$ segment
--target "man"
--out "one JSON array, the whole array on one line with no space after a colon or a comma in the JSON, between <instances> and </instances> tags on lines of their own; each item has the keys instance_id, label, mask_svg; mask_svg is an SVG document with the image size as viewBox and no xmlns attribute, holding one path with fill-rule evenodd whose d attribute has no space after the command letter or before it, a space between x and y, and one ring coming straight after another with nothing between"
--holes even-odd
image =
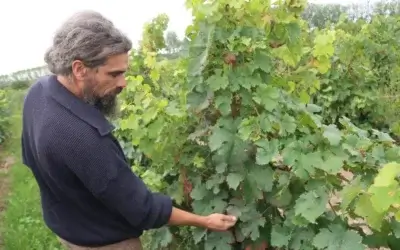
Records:
<instances>
[{"instance_id":1,"label":"man","mask_svg":"<svg viewBox=\"0 0 400 250\"><path fill-rule=\"evenodd\" d=\"M141 180L132 172L118 143L111 133L114 127L104 118L114 113L116 105L116 97L126 85L124 74L128 67L128 53L132 46L131 41L113 26L111 22L96 12L86 11L76 14L66 21L56 33L51 48L45 53L45 60L52 75L42 77L31 87L24 101L22 141L23 162L31 169L39 185L44 219L47 225L60 239L68 249L126 249L133 250L142 249L139 238L144 230L156 228L166 225L189 225L216 230L227 230L235 224L237 218L222 214L212 214L208 216L199 216L173 207L170 197L149 191Z\"/></svg>"}]
</instances>

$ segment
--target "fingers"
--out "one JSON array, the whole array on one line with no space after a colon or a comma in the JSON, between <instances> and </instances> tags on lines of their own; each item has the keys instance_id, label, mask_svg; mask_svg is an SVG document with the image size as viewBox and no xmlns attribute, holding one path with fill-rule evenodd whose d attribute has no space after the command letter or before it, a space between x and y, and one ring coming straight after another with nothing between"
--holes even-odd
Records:
<instances>
[{"instance_id":1,"label":"fingers","mask_svg":"<svg viewBox=\"0 0 400 250\"><path fill-rule=\"evenodd\" d=\"M232 227L236 224L237 220L238 219L234 216L227 215L223 215L222 219L221 217L223 224L223 229L226 230Z\"/></svg>"},{"instance_id":2,"label":"fingers","mask_svg":"<svg viewBox=\"0 0 400 250\"><path fill-rule=\"evenodd\" d=\"M228 215L223 215L222 219L223 221L232 222L236 222L237 220L238 219L234 216Z\"/></svg>"},{"instance_id":3,"label":"fingers","mask_svg":"<svg viewBox=\"0 0 400 250\"><path fill-rule=\"evenodd\" d=\"M238 219L234 216L222 214L212 214L214 215L210 215L210 223L208 228L214 230L221 231L225 231L232 227L236 224L237 220Z\"/></svg>"}]
</instances>

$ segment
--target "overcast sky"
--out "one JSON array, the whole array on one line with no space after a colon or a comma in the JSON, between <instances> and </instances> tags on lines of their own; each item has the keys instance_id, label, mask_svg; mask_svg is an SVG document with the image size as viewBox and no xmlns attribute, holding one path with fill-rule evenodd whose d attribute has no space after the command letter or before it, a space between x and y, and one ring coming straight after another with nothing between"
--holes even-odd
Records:
<instances>
[{"instance_id":1,"label":"overcast sky","mask_svg":"<svg viewBox=\"0 0 400 250\"><path fill-rule=\"evenodd\" d=\"M151 19L160 13L165 13L169 16L170 20L169 30L175 30L180 36L184 34L186 26L190 23L191 19L190 13L186 10L184 4L185 0L92 0L11 0L0 4L0 75L5 74L24 69L44 65L43 56L46 49L50 46L52 37L55 31L62 22L76 11L88 9L98 11L114 22L115 25L126 33L136 44L141 35L143 24ZM363 0L314 0L311 2L319 2L323 3L340 2L344 3L365 1Z\"/></svg>"}]
</instances>

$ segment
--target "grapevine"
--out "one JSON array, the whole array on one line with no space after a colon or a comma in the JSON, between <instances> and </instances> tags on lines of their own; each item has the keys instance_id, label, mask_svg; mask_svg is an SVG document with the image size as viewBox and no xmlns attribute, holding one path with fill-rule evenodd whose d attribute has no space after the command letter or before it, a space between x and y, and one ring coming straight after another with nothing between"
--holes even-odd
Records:
<instances>
[{"instance_id":1,"label":"grapevine","mask_svg":"<svg viewBox=\"0 0 400 250\"><path fill-rule=\"evenodd\" d=\"M6 90L0 89L0 144L2 144L10 135L9 129L10 123L10 112L8 99L6 94Z\"/></svg>"},{"instance_id":2,"label":"grapevine","mask_svg":"<svg viewBox=\"0 0 400 250\"><path fill-rule=\"evenodd\" d=\"M280 1L273 4L261 0L245 1L216 0L207 2L188 0L187 5L192 11L194 19L186 34L189 41L189 54L170 61L157 55L166 47L161 35L165 30L168 19L161 15L145 26L142 46L131 54L131 68L127 76L128 86L123 94L122 115L118 121L116 133L132 162L134 171L155 191L161 191L173 197L175 205L198 214L207 215L214 212L234 214L240 219L234 229L228 232L210 232L203 229L187 227L162 229L151 231L151 249L248 249L254 247L273 249L346 249L363 250L367 247L392 247L399 244L400 199L399 176L400 149L388 133L372 128L360 128L350 113L332 113L335 104L327 101L326 82L338 79L336 75L347 79L351 86L351 76L343 73L355 69L347 60L342 46L361 45L354 50L360 50L362 41L344 28L310 30L300 15L307 3L301 0ZM374 22L363 30L372 34ZM372 67L370 56L362 67ZM376 83L376 76L366 80ZM374 74L382 73L380 68Z\"/></svg>"}]
</instances>

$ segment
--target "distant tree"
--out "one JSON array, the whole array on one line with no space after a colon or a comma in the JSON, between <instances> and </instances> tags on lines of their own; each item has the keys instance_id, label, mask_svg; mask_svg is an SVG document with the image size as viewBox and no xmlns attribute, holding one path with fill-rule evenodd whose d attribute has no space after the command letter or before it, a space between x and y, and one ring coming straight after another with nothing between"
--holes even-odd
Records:
<instances>
[{"instance_id":1,"label":"distant tree","mask_svg":"<svg viewBox=\"0 0 400 250\"><path fill-rule=\"evenodd\" d=\"M168 53L175 53L179 52L182 46L182 41L180 40L179 39L175 31L168 31L166 34L165 42L166 44L166 49Z\"/></svg>"},{"instance_id":2,"label":"distant tree","mask_svg":"<svg viewBox=\"0 0 400 250\"><path fill-rule=\"evenodd\" d=\"M391 0L387 1L381 1L376 3L373 10L374 14L385 15L391 15L389 16L399 15L400 13L400 1L398 0Z\"/></svg>"},{"instance_id":3,"label":"distant tree","mask_svg":"<svg viewBox=\"0 0 400 250\"><path fill-rule=\"evenodd\" d=\"M329 23L333 24L338 22L340 17L343 13L346 13L348 9L347 7L340 4L308 4L307 8L304 11L302 15L304 19L308 21L310 27L314 27L323 28Z\"/></svg>"}]
</instances>

